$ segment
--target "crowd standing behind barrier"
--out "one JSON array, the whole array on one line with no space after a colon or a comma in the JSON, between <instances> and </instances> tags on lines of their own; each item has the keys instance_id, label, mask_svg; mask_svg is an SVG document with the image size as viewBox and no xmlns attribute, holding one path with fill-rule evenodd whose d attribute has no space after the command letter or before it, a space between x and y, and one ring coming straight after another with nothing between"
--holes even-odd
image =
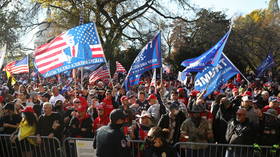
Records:
<instances>
[{"instance_id":1,"label":"crowd standing behind barrier","mask_svg":"<svg viewBox=\"0 0 280 157\"><path fill-rule=\"evenodd\" d=\"M92 141L98 131L105 126L111 124L109 116L113 109L119 109L126 115L120 132L126 137L126 142L130 152L130 156L140 157L169 156L218 156L222 157L249 156L279 156L280 128L279 113L280 94L279 74L267 75L258 79L253 75L248 75L250 84L243 80L232 79L218 90L204 99L203 92L194 91L192 81L188 81L186 85L174 80L171 75L165 74L162 85L159 81L155 87L150 87L150 77L143 77L139 85L126 92L121 86L121 77L111 83L104 81L100 81L95 84L90 84L86 82L82 85L62 75L59 80L55 77L31 81L28 81L27 76L18 76L16 84L12 85L11 80L7 80L2 76L0 88L0 149L0 156L21 156L25 157L42 156L79 156L76 140Z\"/></svg>"}]
</instances>

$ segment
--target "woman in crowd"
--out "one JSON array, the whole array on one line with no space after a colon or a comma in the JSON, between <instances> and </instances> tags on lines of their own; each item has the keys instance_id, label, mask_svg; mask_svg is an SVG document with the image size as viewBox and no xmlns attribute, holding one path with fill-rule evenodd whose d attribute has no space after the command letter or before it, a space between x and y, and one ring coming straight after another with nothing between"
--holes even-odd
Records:
<instances>
[{"instance_id":1,"label":"woman in crowd","mask_svg":"<svg viewBox=\"0 0 280 157\"><path fill-rule=\"evenodd\" d=\"M20 150L17 152L22 154L22 157L32 157L32 150L34 149L35 141L35 140L31 138L27 138L30 136L34 136L36 132L37 121L33 110L32 107L29 106L22 110L22 121L21 121L17 130L17 131L12 134L11 139L12 142L16 142L17 149Z\"/></svg>"}]
</instances>

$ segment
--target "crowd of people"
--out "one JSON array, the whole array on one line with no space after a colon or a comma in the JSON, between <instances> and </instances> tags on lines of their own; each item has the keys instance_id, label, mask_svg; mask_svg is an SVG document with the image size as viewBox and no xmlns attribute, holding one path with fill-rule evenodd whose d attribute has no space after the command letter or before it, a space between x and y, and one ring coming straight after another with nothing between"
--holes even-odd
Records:
<instances>
[{"instance_id":1,"label":"crowd of people","mask_svg":"<svg viewBox=\"0 0 280 157\"><path fill-rule=\"evenodd\" d=\"M70 137L83 138L95 138L94 146L97 150L97 157L106 157L105 153L123 157L131 155L149 157L161 157L163 154L168 157L176 156L176 151L171 146L178 142L212 143L250 145L256 144L270 146L280 144L280 74L269 74L259 78L252 75L248 75L249 82L234 78L207 97L204 96L205 91L200 92L193 89L194 83L190 80L185 84L170 78L167 73L162 82L158 81L156 86L150 86L150 77L143 77L139 84L126 91L118 81L112 83L100 80L94 84L85 83L82 85L63 76L46 78L35 81L27 81L29 77L19 76L17 83L11 85L11 79L6 81L3 75L0 87L0 134L11 134L11 142L27 145L29 149L22 149L23 156L32 156L32 149L36 149L36 145L44 143L42 136L55 137L60 140ZM111 136L119 139L121 143L99 143L107 138L102 134L111 129L119 129L118 136ZM193 152L199 156L208 149L206 145L186 145L184 153ZM136 152L131 152L129 140L144 140L145 144ZM222 156L230 157L236 155L237 151L223 150ZM27 138L30 136L36 136L36 138ZM4 153L9 153L7 149Z\"/></svg>"}]
</instances>

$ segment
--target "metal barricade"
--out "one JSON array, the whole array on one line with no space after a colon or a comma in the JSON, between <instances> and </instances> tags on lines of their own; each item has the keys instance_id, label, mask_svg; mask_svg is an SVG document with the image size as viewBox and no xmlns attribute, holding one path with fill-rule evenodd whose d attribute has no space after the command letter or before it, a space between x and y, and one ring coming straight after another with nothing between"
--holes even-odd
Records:
<instances>
[{"instance_id":1,"label":"metal barricade","mask_svg":"<svg viewBox=\"0 0 280 157\"><path fill-rule=\"evenodd\" d=\"M77 150L77 141L81 141L92 142L93 145L93 143L93 138L73 138L67 137L69 138L65 138L63 141L64 155L67 157L77 157L79 156ZM80 153L82 152L86 153L84 152L89 152L93 150L93 146L92 144L90 147L86 147L82 148L84 146L79 146L81 147ZM88 156L95 156L95 151L94 154Z\"/></svg>"},{"instance_id":2,"label":"metal barricade","mask_svg":"<svg viewBox=\"0 0 280 157\"><path fill-rule=\"evenodd\" d=\"M24 156L41 157L63 157L61 144L59 140L56 138L51 138L43 136L41 137L42 141L41 144L36 143L36 137L34 136L29 137L19 141L17 137L16 140L11 141L11 135L1 134L0 135L0 156L3 157L20 157Z\"/></svg>"},{"instance_id":3,"label":"metal barricade","mask_svg":"<svg viewBox=\"0 0 280 157\"><path fill-rule=\"evenodd\" d=\"M143 155L145 148L145 141L141 140L131 140L127 141L129 142L131 149L131 156L134 157L143 157Z\"/></svg>"},{"instance_id":4,"label":"metal barricade","mask_svg":"<svg viewBox=\"0 0 280 157\"><path fill-rule=\"evenodd\" d=\"M238 145L224 144L204 143L179 142L174 145L174 147L176 150L179 157L280 157L279 150L274 149L273 147L265 146L259 146L255 147L252 145Z\"/></svg>"}]
</instances>

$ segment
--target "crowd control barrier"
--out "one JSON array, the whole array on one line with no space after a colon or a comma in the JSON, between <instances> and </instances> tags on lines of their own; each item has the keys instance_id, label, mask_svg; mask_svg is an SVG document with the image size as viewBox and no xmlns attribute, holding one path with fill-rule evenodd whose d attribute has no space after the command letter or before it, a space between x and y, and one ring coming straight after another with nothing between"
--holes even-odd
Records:
<instances>
[{"instance_id":1,"label":"crowd control barrier","mask_svg":"<svg viewBox=\"0 0 280 157\"><path fill-rule=\"evenodd\" d=\"M11 139L11 135L0 134L0 157L66 157L95 157L95 151L93 148L94 142L92 138L66 138L62 141L56 138L50 138L43 136L40 144L35 143L37 138L33 136L21 141L16 140L12 141ZM280 157L280 149L278 145L270 146L248 145L234 145L226 144L204 143L178 142L173 147L177 153L177 157ZM131 157L143 157L143 154L146 148L144 141L138 140L129 140L129 144L131 148Z\"/></svg>"},{"instance_id":2,"label":"crowd control barrier","mask_svg":"<svg viewBox=\"0 0 280 157\"><path fill-rule=\"evenodd\" d=\"M50 138L45 136L41 136L41 142L39 145L36 141L36 137L34 136L29 137L23 140L19 141L18 138L12 140L11 135L0 134L0 157L27 157L25 156L32 157L63 157L63 150L61 144L61 142L56 138Z\"/></svg>"}]
</instances>

